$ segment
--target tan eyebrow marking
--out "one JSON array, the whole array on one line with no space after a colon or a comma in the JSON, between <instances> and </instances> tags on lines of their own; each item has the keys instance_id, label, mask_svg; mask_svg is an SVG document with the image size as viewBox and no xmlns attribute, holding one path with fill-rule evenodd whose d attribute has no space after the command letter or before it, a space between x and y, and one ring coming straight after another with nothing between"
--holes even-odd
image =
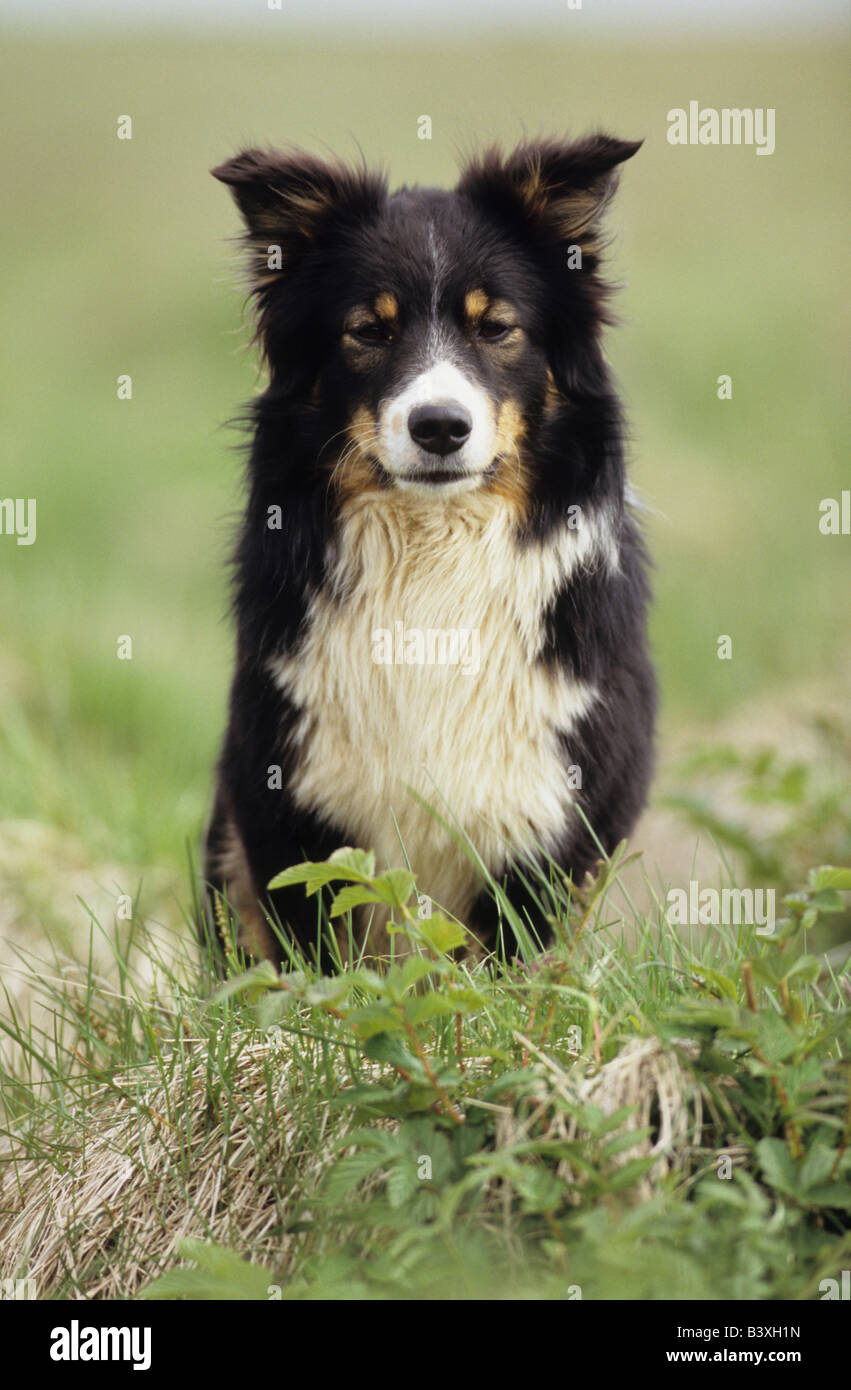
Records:
<instances>
[{"instance_id":1,"label":"tan eyebrow marking","mask_svg":"<svg viewBox=\"0 0 851 1390\"><path fill-rule=\"evenodd\" d=\"M501 299L497 299L490 302L489 307L490 315L496 320L504 322L507 326L516 327L516 312L514 308L507 300Z\"/></svg>"},{"instance_id":2,"label":"tan eyebrow marking","mask_svg":"<svg viewBox=\"0 0 851 1390\"><path fill-rule=\"evenodd\" d=\"M474 325L484 314L490 306L490 300L481 288L469 291L465 296L464 305L465 316Z\"/></svg>"},{"instance_id":3,"label":"tan eyebrow marking","mask_svg":"<svg viewBox=\"0 0 851 1390\"><path fill-rule=\"evenodd\" d=\"M392 325L398 323L399 311L399 306L395 295L388 291L384 291L377 296L374 302L374 310L377 317L383 321Z\"/></svg>"},{"instance_id":4,"label":"tan eyebrow marking","mask_svg":"<svg viewBox=\"0 0 851 1390\"><path fill-rule=\"evenodd\" d=\"M368 305L357 305L347 315L344 324L344 328L346 332L350 332L355 331L359 328L374 321L374 314Z\"/></svg>"}]
</instances>

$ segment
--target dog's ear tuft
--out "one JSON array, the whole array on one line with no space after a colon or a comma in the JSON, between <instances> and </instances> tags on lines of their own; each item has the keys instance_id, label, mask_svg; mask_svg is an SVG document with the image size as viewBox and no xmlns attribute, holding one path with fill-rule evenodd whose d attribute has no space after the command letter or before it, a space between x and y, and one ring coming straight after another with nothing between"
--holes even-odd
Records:
<instances>
[{"instance_id":1,"label":"dog's ear tuft","mask_svg":"<svg viewBox=\"0 0 851 1390\"><path fill-rule=\"evenodd\" d=\"M595 234L607 205L617 185L617 167L636 153L643 142L624 141L601 133L572 142L553 140L525 142L506 158L498 148L490 149L466 166L457 191L490 209L518 216L562 242L576 242L593 250Z\"/></svg>"},{"instance_id":2,"label":"dog's ear tuft","mask_svg":"<svg viewBox=\"0 0 851 1390\"><path fill-rule=\"evenodd\" d=\"M357 169L319 159L301 151L284 152L273 150L247 149L211 171L213 176L230 187L247 229L247 242L262 254L264 249L280 248L279 268L290 269L294 258L309 247L333 220L363 221L377 212L387 192L384 178L363 168Z\"/></svg>"}]
</instances>

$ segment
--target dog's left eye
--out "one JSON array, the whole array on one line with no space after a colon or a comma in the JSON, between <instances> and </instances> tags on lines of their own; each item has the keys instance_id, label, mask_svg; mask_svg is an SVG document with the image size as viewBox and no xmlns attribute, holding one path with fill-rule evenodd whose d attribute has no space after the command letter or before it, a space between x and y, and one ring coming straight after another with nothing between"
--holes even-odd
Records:
<instances>
[{"instance_id":1,"label":"dog's left eye","mask_svg":"<svg viewBox=\"0 0 851 1390\"><path fill-rule=\"evenodd\" d=\"M481 321L478 327L478 336L484 340L490 342L495 342L505 338L512 332L513 325L496 320Z\"/></svg>"},{"instance_id":2,"label":"dog's left eye","mask_svg":"<svg viewBox=\"0 0 851 1390\"><path fill-rule=\"evenodd\" d=\"M349 334L357 340L364 343L375 344L389 343L392 338L391 332L383 325L379 323L365 323L349 330Z\"/></svg>"}]
</instances>

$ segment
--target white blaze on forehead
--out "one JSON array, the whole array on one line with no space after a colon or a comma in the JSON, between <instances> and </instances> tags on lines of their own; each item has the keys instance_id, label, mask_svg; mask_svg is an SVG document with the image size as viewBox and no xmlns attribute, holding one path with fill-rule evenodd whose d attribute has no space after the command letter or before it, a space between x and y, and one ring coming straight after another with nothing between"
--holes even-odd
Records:
<instances>
[{"instance_id":1,"label":"white blaze on forehead","mask_svg":"<svg viewBox=\"0 0 851 1390\"><path fill-rule=\"evenodd\" d=\"M439 311L440 291L445 271L445 249L438 240L433 222L429 219L428 228L428 241L431 266L431 295L427 349L430 361L435 361L446 353L446 337Z\"/></svg>"},{"instance_id":2,"label":"white blaze on forehead","mask_svg":"<svg viewBox=\"0 0 851 1390\"><path fill-rule=\"evenodd\" d=\"M387 471L399 478L418 470L427 456L410 435L408 422L411 411L417 407L434 403L455 401L468 412L472 423L469 438L462 447L451 455L452 462L471 474L483 473L493 461L496 439L496 421L493 403L484 389L452 363L444 360L423 371L398 394L383 403L378 415L378 443L380 460Z\"/></svg>"}]
</instances>

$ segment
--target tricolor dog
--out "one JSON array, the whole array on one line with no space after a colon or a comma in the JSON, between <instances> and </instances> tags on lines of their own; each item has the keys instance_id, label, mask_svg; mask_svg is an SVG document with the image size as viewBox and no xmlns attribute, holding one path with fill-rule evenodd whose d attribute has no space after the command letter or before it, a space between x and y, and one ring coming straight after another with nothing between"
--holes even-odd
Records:
<instances>
[{"instance_id":1,"label":"tricolor dog","mask_svg":"<svg viewBox=\"0 0 851 1390\"><path fill-rule=\"evenodd\" d=\"M300 887L267 893L268 882L284 867L351 845L374 850L380 866L411 864L421 892L466 923L487 947L496 943L500 918L481 866L522 906L521 875L547 855L578 882L600 856L579 809L607 851L630 831L645 800L651 770L655 685L645 636L646 558L627 496L620 407L601 344L608 293L600 273L600 224L621 164L640 147L603 134L573 142L539 141L472 159L453 191L405 187L391 194L383 177L295 152L249 149L213 171L232 191L245 223L258 335L268 368L268 385L252 406L247 505L236 557L237 648L228 722L206 845L205 879L240 921L242 943L255 954L282 959L271 916L310 953L317 941L317 902ZM377 918L361 922L371 955L386 949L387 935Z\"/></svg>"}]
</instances>

